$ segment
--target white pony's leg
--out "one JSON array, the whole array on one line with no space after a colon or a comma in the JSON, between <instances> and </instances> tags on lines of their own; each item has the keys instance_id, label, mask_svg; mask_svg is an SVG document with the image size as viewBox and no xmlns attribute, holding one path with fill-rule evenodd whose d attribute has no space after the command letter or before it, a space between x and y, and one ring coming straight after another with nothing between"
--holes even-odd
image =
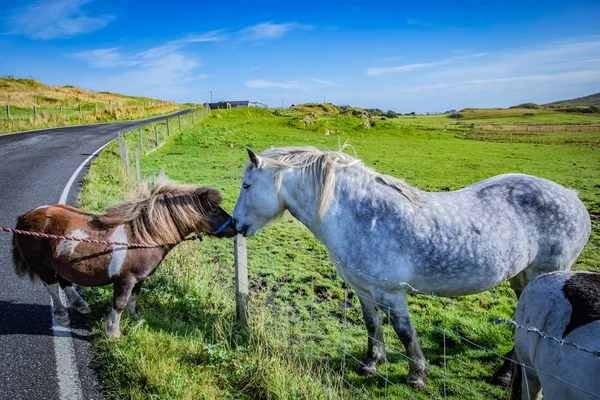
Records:
<instances>
[{"instance_id":1,"label":"white pony's leg","mask_svg":"<svg viewBox=\"0 0 600 400\"><path fill-rule=\"evenodd\" d=\"M70 323L70 321L67 309L61 300L59 291L60 287L58 283L54 283L52 284L47 284L46 287L52 299L54 311L53 312L56 319L59 324L67 327Z\"/></svg>"},{"instance_id":2,"label":"white pony's leg","mask_svg":"<svg viewBox=\"0 0 600 400\"><path fill-rule=\"evenodd\" d=\"M68 299L72 307L76 309L80 314L90 314L91 310L88 304L79 294L76 290L72 284L63 288Z\"/></svg>"},{"instance_id":3,"label":"white pony's leg","mask_svg":"<svg viewBox=\"0 0 600 400\"><path fill-rule=\"evenodd\" d=\"M364 364L359 365L357 372L368 374L374 374L376 371L377 365L386 362L386 356L383 333L381 316L376 307L374 302L363 298L359 297L363 313L363 317L368 333L368 344L367 359Z\"/></svg>"},{"instance_id":4,"label":"white pony's leg","mask_svg":"<svg viewBox=\"0 0 600 400\"><path fill-rule=\"evenodd\" d=\"M407 383L413 387L418 388L424 387L424 382L430 372L426 361L418 342L417 334L409 315L408 304L405 293L391 294L386 294L376 298L378 303L391 306L389 310L391 318L391 322L395 331L405 348L409 359L409 374L407 378Z\"/></svg>"}]
</instances>

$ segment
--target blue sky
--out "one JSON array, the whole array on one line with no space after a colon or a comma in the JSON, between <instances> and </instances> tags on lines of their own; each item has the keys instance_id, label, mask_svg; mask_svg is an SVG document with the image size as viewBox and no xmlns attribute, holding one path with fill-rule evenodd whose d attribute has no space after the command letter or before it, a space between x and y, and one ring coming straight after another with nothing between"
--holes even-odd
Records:
<instances>
[{"instance_id":1,"label":"blue sky","mask_svg":"<svg viewBox=\"0 0 600 400\"><path fill-rule=\"evenodd\" d=\"M242 1L214 2L181 2L118 0L57 0L23 1L5 0L0 18L0 74L34 78L51 85L74 85L87 89L153 97L181 102L206 102L212 90L214 101L245 99L262 102L274 106L313 101L390 109L402 112L432 112L469 107L505 107L528 101L542 103L600 92L600 1L535 1L369 2L365 1L287 2Z\"/></svg>"}]
</instances>

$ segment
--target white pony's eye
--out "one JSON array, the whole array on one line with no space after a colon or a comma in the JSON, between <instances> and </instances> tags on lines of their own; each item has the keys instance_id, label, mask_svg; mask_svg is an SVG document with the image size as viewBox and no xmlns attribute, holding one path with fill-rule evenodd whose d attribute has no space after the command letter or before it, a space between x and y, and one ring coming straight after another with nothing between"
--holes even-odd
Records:
<instances>
[{"instance_id":1,"label":"white pony's eye","mask_svg":"<svg viewBox=\"0 0 600 400\"><path fill-rule=\"evenodd\" d=\"M249 189L250 185L251 184L243 184L243 188L245 189Z\"/></svg>"}]
</instances>

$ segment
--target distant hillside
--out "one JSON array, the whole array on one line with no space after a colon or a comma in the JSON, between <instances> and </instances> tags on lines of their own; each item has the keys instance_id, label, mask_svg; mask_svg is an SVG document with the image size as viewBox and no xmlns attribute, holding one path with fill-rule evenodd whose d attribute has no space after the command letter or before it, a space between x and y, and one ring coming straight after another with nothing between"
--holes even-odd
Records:
<instances>
[{"instance_id":1,"label":"distant hillside","mask_svg":"<svg viewBox=\"0 0 600 400\"><path fill-rule=\"evenodd\" d=\"M586 96L568 100L563 100L545 104L545 106L557 108L555 107L579 107L600 106L600 93L590 95Z\"/></svg>"},{"instance_id":2,"label":"distant hillside","mask_svg":"<svg viewBox=\"0 0 600 400\"><path fill-rule=\"evenodd\" d=\"M170 103L159 100L142 97L124 95L105 92L94 92L85 90L72 86L65 86L61 87L45 85L42 83L33 79L29 79L9 77L0 77L0 105L8 105L20 107L56 107L60 106L67 107L76 107L78 104L93 103L123 102L152 103L156 105Z\"/></svg>"}]
</instances>

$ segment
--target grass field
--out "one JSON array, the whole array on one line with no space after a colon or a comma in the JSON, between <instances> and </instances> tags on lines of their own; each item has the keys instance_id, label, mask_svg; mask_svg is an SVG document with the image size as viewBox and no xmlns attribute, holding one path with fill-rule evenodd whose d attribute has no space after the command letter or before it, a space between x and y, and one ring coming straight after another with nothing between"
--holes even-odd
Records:
<instances>
[{"instance_id":1,"label":"grass field","mask_svg":"<svg viewBox=\"0 0 600 400\"><path fill-rule=\"evenodd\" d=\"M11 77L0 77L0 133L73 125L136 119L172 112L180 108L179 104L144 97L128 96L105 92L93 92L72 86L58 87L45 85L33 79L19 79Z\"/></svg>"},{"instance_id":2,"label":"grass field","mask_svg":"<svg viewBox=\"0 0 600 400\"><path fill-rule=\"evenodd\" d=\"M251 331L247 332L235 326L235 300L233 290L232 241L207 239L201 244L189 242L176 248L148 281L137 300L143 322L125 316L122 326L125 334L118 343L102 337L102 324L111 307L112 288L86 289L84 295L92 305L101 375L109 398L298 399L343 398L443 398L444 380L439 377L444 365L443 331L447 332L446 361L448 375L454 382L447 385L448 398L473 398L472 390L487 398L508 398L507 390L486 383L494 370L502 363L499 357L468 344L464 338L503 354L512 346L511 329L459 308L419 296L410 296L410 307L425 355L434 372L421 392L411 390L403 383L409 367L400 354L388 353L389 362L378 371L392 383L386 384L380 376L362 377L353 372L357 363L341 349L361 359L366 353L366 337L357 300L339 279L323 248L302 225L287 216L248 241ZM360 118L342 115L321 116L313 125L302 125L302 111L250 109L214 110L205 120L168 139L167 144L141 161L144 175L155 175L162 166L170 177L179 181L200 183L223 190L225 209L231 212L238 194L247 147L259 151L272 146L308 144L323 148L334 148L348 139L361 159L379 171L406 179L408 183L430 191L451 191L500 173L519 172L545 177L577 190L593 217L593 235L575 268L600 271L600 151L592 146L551 145L531 143L504 143L461 139L437 126L426 129L403 123L402 118L378 121L368 130ZM112 143L93 163L81 193L81 207L98 213L133 190L136 184L120 167L117 143ZM511 318L517 301L506 283L487 293L459 298L457 302L496 317ZM388 325L385 336L392 349L404 350Z\"/></svg>"}]
</instances>

